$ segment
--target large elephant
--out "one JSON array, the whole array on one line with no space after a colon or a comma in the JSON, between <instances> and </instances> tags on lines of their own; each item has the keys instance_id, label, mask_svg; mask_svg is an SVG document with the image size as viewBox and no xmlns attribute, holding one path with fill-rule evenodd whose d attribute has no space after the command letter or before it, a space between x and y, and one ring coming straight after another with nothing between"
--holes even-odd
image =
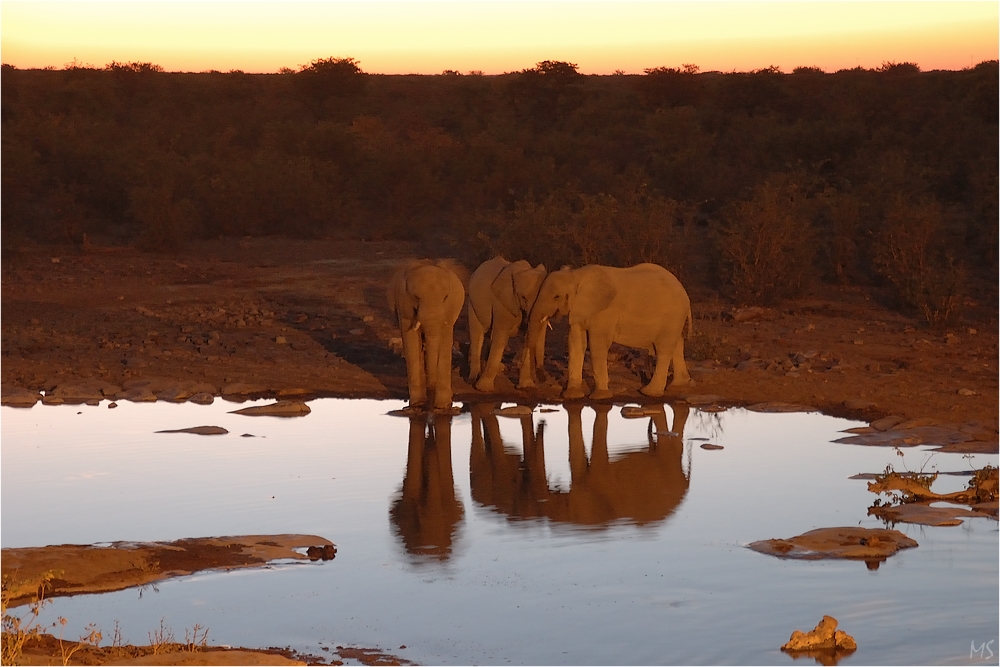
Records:
<instances>
[{"instance_id":1,"label":"large elephant","mask_svg":"<svg viewBox=\"0 0 1000 667\"><path fill-rule=\"evenodd\" d=\"M470 337L470 367L469 382L475 382L476 389L486 392L494 391L496 377L500 369L504 352L509 339L520 327L523 317L529 313L547 272L543 264L532 268L529 262L522 260L511 263L499 255L481 264L470 277L468 314ZM532 355L536 367L541 367L544 359L544 331L536 346L536 353ZM528 363L521 363L519 386L529 385L533 374ZM481 369L482 349L486 331L490 331L490 349L485 369ZM527 355L523 355L522 360L527 361Z\"/></svg>"},{"instance_id":2,"label":"large elephant","mask_svg":"<svg viewBox=\"0 0 1000 667\"><path fill-rule=\"evenodd\" d=\"M464 279L468 272L454 261L446 260L412 260L399 267L391 279L387 291L389 306L398 318L406 361L410 407L422 407L427 403L428 393L432 393L432 408L441 410L450 408L452 403L452 351L455 325L465 301Z\"/></svg>"},{"instance_id":3,"label":"large elephant","mask_svg":"<svg viewBox=\"0 0 1000 667\"><path fill-rule=\"evenodd\" d=\"M568 315L570 329L568 339L568 381L563 396L569 399L581 398L587 393L582 376L584 354L589 344L596 387L590 395L594 399L609 398L607 355L612 343L650 350L656 354L656 366L652 378L640 391L647 396L663 396L671 360L673 364L673 385L682 385L691 381L684 359L683 328L692 323L689 297L676 277L661 266L649 263L626 268L591 265L576 269L566 268L548 274L540 289L529 317L528 351L533 350L551 317Z\"/></svg>"}]
</instances>

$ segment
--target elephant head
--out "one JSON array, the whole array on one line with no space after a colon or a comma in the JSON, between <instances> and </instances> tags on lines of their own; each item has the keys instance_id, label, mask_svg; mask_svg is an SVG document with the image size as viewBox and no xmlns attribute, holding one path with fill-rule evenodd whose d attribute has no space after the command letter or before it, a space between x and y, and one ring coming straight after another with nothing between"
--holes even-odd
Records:
<instances>
[{"instance_id":1,"label":"elephant head","mask_svg":"<svg viewBox=\"0 0 1000 667\"><path fill-rule=\"evenodd\" d=\"M470 331L470 381L476 381L476 388L482 391L493 391L495 378L499 372L507 342L520 326L524 315L530 311L546 274L544 264L533 267L525 260L509 263L504 258L497 256L481 265L470 279L469 321ZM491 339L490 350L485 369L480 374L481 350L487 329ZM525 386L530 380L530 369L522 364L520 386ZM536 362L540 365L544 355L544 338L541 338L536 356ZM522 360L528 360L528 355L524 354Z\"/></svg>"},{"instance_id":2,"label":"elephant head","mask_svg":"<svg viewBox=\"0 0 1000 667\"><path fill-rule=\"evenodd\" d=\"M454 327L464 303L463 267L451 260L412 260L399 268L391 278L387 292L389 306L397 316L404 348L411 406L418 406L426 403L428 391L433 393L433 408L438 409L450 409L452 400L451 365Z\"/></svg>"}]
</instances>

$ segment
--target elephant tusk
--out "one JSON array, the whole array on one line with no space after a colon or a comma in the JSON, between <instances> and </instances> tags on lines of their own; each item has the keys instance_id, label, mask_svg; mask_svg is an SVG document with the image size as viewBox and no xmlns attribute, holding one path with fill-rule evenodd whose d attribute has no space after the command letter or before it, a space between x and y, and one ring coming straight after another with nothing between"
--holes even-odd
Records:
<instances>
[{"instance_id":1,"label":"elephant tusk","mask_svg":"<svg viewBox=\"0 0 1000 667\"><path fill-rule=\"evenodd\" d=\"M546 319L545 322L545 324L549 330L553 330L553 327L548 319Z\"/></svg>"},{"instance_id":2,"label":"elephant tusk","mask_svg":"<svg viewBox=\"0 0 1000 667\"><path fill-rule=\"evenodd\" d=\"M419 320L418 320L410 327L410 331L416 331L420 329L421 324Z\"/></svg>"}]
</instances>

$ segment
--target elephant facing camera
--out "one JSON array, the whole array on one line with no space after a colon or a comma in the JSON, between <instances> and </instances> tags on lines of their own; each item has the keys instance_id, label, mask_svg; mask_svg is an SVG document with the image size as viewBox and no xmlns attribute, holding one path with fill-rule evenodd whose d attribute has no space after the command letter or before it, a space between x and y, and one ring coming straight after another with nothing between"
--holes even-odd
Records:
<instances>
[{"instance_id":1,"label":"elephant facing camera","mask_svg":"<svg viewBox=\"0 0 1000 667\"><path fill-rule=\"evenodd\" d=\"M466 300L463 280L468 271L452 259L432 260L409 260L397 269L390 280L387 292L389 307L397 316L406 363L410 412L428 408L438 411L452 412L452 354L454 343L454 327Z\"/></svg>"}]
</instances>

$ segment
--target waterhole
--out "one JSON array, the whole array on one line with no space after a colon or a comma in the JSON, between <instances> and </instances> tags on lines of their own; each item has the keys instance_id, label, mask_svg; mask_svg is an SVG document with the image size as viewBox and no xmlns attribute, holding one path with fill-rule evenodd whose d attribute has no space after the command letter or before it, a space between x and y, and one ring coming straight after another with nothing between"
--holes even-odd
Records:
<instances>
[{"instance_id":1,"label":"waterhole","mask_svg":"<svg viewBox=\"0 0 1000 667\"><path fill-rule=\"evenodd\" d=\"M203 572L137 589L51 600L43 619L68 618L66 637L76 637L89 622L107 631L117 622L127 643L145 643L162 621L178 636L196 624L209 629L210 644L286 648L321 656L337 645L372 647L424 664L792 664L778 649L795 629L809 630L825 615L834 616L859 645L850 661L871 664L975 662L969 648L996 639L998 623L998 523L973 517L954 527L894 526L919 543L873 568L862 561L780 559L745 548L751 542L835 526L886 527L866 511L876 498L854 474L894 469L957 471L998 463L995 455L966 456L833 443L844 430L861 424L816 413L705 412L668 403L658 414L625 419L620 408L541 406L525 417L496 416L492 406L478 406L433 423L386 414L404 406L398 401L322 399L309 402L312 413L291 419L230 414L241 405L217 401L212 405L120 403L114 411L103 405L2 408L2 547L163 540L225 535L314 534L337 543L335 560L276 563L260 569ZM223 426L225 435L156 432L204 425ZM963 489L968 477L941 477L935 491Z\"/></svg>"}]
</instances>

